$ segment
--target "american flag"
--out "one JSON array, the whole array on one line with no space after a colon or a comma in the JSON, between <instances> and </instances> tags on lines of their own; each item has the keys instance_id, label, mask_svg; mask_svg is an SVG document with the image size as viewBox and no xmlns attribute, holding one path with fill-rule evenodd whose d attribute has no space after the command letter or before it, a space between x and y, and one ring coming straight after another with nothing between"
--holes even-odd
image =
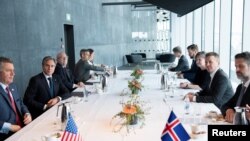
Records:
<instances>
[{"instance_id":1,"label":"american flag","mask_svg":"<svg viewBox=\"0 0 250 141\"><path fill-rule=\"evenodd\" d=\"M75 122L70 113L69 112L69 117L67 123L64 133L61 139L61 141L83 141L82 138L79 133Z\"/></svg>"},{"instance_id":2,"label":"american flag","mask_svg":"<svg viewBox=\"0 0 250 141\"><path fill-rule=\"evenodd\" d=\"M168 119L168 121L162 133L162 136L161 137L162 141L186 141L190 139L190 136L189 135L184 128L180 122L177 118L173 111L172 110Z\"/></svg>"}]
</instances>

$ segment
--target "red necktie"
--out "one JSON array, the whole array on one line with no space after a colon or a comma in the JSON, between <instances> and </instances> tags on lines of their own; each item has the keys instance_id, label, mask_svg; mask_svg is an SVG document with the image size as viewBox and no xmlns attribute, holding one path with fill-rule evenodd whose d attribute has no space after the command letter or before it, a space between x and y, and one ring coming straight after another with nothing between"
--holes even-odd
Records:
<instances>
[{"instance_id":1,"label":"red necktie","mask_svg":"<svg viewBox=\"0 0 250 141\"><path fill-rule=\"evenodd\" d=\"M8 95L11 102L11 104L16 116L16 121L17 125L22 126L22 124L18 113L17 110L15 103L15 102L9 89L9 87L6 87L6 90Z\"/></svg>"}]
</instances>

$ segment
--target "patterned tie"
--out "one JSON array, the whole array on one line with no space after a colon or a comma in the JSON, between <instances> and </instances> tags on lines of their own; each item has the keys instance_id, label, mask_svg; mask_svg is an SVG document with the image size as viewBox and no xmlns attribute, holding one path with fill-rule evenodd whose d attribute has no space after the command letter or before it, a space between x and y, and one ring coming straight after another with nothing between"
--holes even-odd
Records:
<instances>
[{"instance_id":1,"label":"patterned tie","mask_svg":"<svg viewBox=\"0 0 250 141\"><path fill-rule=\"evenodd\" d=\"M9 87L6 87L6 91L10 100L11 104L12 107L15 113L16 119L16 124L22 127L22 124L20 119L21 119L19 116L18 112L17 111L16 105L12 95L9 89Z\"/></svg>"},{"instance_id":2,"label":"patterned tie","mask_svg":"<svg viewBox=\"0 0 250 141\"><path fill-rule=\"evenodd\" d=\"M240 106L241 104L242 99L246 89L246 88L242 83L242 86L239 97L238 98L236 106Z\"/></svg>"},{"instance_id":3,"label":"patterned tie","mask_svg":"<svg viewBox=\"0 0 250 141\"><path fill-rule=\"evenodd\" d=\"M52 77L50 77L48 78L49 82L50 93L53 98L54 96L54 87L52 79Z\"/></svg>"}]
</instances>

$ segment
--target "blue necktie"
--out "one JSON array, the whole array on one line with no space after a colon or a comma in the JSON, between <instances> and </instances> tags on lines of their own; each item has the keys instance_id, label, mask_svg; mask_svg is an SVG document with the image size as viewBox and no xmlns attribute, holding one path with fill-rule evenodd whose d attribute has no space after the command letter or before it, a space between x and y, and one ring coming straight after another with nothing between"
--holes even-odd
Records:
<instances>
[{"instance_id":1,"label":"blue necktie","mask_svg":"<svg viewBox=\"0 0 250 141\"><path fill-rule=\"evenodd\" d=\"M53 88L54 90L53 81L51 77L50 76L48 79L49 81L50 93L53 98L54 96L54 91Z\"/></svg>"}]
</instances>

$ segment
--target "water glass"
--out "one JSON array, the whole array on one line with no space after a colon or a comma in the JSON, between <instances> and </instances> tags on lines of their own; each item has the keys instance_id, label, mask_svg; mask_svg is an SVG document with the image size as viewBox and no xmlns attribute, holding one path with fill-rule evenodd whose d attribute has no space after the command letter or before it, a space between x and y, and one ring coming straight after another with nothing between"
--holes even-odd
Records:
<instances>
[{"instance_id":1,"label":"water glass","mask_svg":"<svg viewBox=\"0 0 250 141\"><path fill-rule=\"evenodd\" d=\"M83 93L83 98L85 102L88 102L88 92L84 86Z\"/></svg>"}]
</instances>

